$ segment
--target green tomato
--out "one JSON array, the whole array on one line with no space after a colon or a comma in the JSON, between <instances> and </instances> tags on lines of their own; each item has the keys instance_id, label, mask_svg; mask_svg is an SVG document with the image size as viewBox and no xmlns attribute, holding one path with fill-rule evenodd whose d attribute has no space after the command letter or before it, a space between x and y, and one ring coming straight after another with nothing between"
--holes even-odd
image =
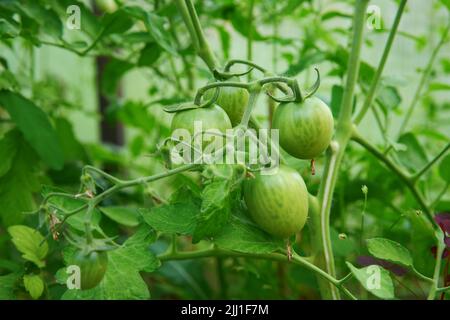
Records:
<instances>
[{"instance_id":1,"label":"green tomato","mask_svg":"<svg viewBox=\"0 0 450 320\"><path fill-rule=\"evenodd\" d=\"M287 238L299 231L302 230L306 222L308 211L308 192L303 179L299 173L293 169L287 166L281 165L275 174L267 175L263 175L258 173L254 179L247 179L244 183L244 199L252 219L266 232L274 236L282 238Z\"/></svg>"},{"instance_id":2,"label":"green tomato","mask_svg":"<svg viewBox=\"0 0 450 320\"><path fill-rule=\"evenodd\" d=\"M80 269L80 285L82 290L90 289L96 287L100 283L104 276L107 268L108 261L108 257L106 252L102 251L94 251L87 254L81 251L75 255L73 264L78 266Z\"/></svg>"},{"instance_id":3,"label":"green tomato","mask_svg":"<svg viewBox=\"0 0 450 320\"><path fill-rule=\"evenodd\" d=\"M245 110L248 103L249 98L249 94L247 90L242 88L232 87L220 87L220 92L218 97L215 103L225 110L230 119L233 126L235 126L239 124L243 116ZM213 97L215 89L211 89L206 92L205 99L210 99ZM239 82L239 78L233 77L226 81Z\"/></svg>"},{"instance_id":4,"label":"green tomato","mask_svg":"<svg viewBox=\"0 0 450 320\"><path fill-rule=\"evenodd\" d=\"M209 130L215 129L225 134L227 129L231 129L232 128L230 120L225 111L218 106L214 104L208 107L185 110L180 111L175 114L172 120L171 127L172 135L176 129L184 129L188 131L192 139L195 134ZM201 131L195 133L195 122L197 121L201 122ZM214 139L204 138L203 147L207 146L208 142Z\"/></svg>"},{"instance_id":5,"label":"green tomato","mask_svg":"<svg viewBox=\"0 0 450 320\"><path fill-rule=\"evenodd\" d=\"M329 107L321 100L315 97L310 97L300 103L295 102L281 103L275 111L272 124L272 127L279 130L279 138L280 146L293 156L302 159L312 159L316 157L326 150L330 143L333 135L334 123L333 117Z\"/></svg>"}]
</instances>

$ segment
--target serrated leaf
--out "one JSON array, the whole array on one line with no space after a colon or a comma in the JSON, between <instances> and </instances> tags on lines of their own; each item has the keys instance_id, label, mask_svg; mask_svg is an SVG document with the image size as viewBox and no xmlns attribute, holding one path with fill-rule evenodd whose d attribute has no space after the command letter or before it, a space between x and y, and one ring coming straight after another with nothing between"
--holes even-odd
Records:
<instances>
[{"instance_id":1,"label":"serrated leaf","mask_svg":"<svg viewBox=\"0 0 450 320\"><path fill-rule=\"evenodd\" d=\"M25 289L29 292L30 296L34 299L38 299L42 294L44 289L44 283L42 279L39 275L31 274L27 274L29 275L24 275L23 280Z\"/></svg>"},{"instance_id":2,"label":"serrated leaf","mask_svg":"<svg viewBox=\"0 0 450 320\"><path fill-rule=\"evenodd\" d=\"M143 209L140 210L145 222L156 230L165 233L173 234L172 233L187 235L192 235L196 224L195 216L199 209L195 204L187 202L188 203L178 203L151 208L151 210Z\"/></svg>"},{"instance_id":3,"label":"serrated leaf","mask_svg":"<svg viewBox=\"0 0 450 320\"><path fill-rule=\"evenodd\" d=\"M202 202L200 210L196 216L196 224L193 235L193 244L203 239L212 237L220 231L226 224L230 217L233 192L235 191L239 180L243 176L240 176L236 166L230 165L212 165L205 168L203 175L205 179L204 183L204 187L201 194Z\"/></svg>"},{"instance_id":4,"label":"serrated leaf","mask_svg":"<svg viewBox=\"0 0 450 320\"><path fill-rule=\"evenodd\" d=\"M139 273L140 271L149 272L153 272L160 266L160 262L154 254L149 249L150 244L154 242L156 238L156 233L148 227L144 226L139 229L134 235L127 240L121 248L108 252L108 264L105 276L101 282L97 287L87 290L67 290L61 299L84 299L107 300L138 299L150 299L150 294L147 285ZM61 276L62 280L65 277Z\"/></svg>"},{"instance_id":5,"label":"serrated leaf","mask_svg":"<svg viewBox=\"0 0 450 320\"><path fill-rule=\"evenodd\" d=\"M10 115L12 119L23 133L26 139L39 155L45 163L46 163L52 168L57 170L62 168L64 161L63 152L56 133L45 113L31 101L19 94L6 90L0 90L0 105L6 109Z\"/></svg>"},{"instance_id":6,"label":"serrated leaf","mask_svg":"<svg viewBox=\"0 0 450 320\"><path fill-rule=\"evenodd\" d=\"M22 225L16 225L8 228L8 233L11 235L13 243L17 249L17 250L21 252L23 258L36 264L39 268L43 268L46 265L44 260L48 252L48 243L40 233L36 230L26 226Z\"/></svg>"},{"instance_id":7,"label":"serrated leaf","mask_svg":"<svg viewBox=\"0 0 450 320\"><path fill-rule=\"evenodd\" d=\"M395 299L394 291L394 287L390 276L388 271L377 265L373 265L363 268L359 269L355 267L350 263L346 262L347 265L355 277L366 290L378 297L382 299Z\"/></svg>"},{"instance_id":8,"label":"serrated leaf","mask_svg":"<svg viewBox=\"0 0 450 320\"><path fill-rule=\"evenodd\" d=\"M413 260L409 251L404 247L400 244L394 241L388 239L380 238L373 238L367 240L367 244L369 252L375 257L392 262L398 264L409 267L413 266Z\"/></svg>"},{"instance_id":9,"label":"serrated leaf","mask_svg":"<svg viewBox=\"0 0 450 320\"><path fill-rule=\"evenodd\" d=\"M138 209L134 208L123 207L115 206L109 207L99 207L100 211L102 212L112 220L118 223L126 226L133 227L139 225L140 221L140 214Z\"/></svg>"},{"instance_id":10,"label":"serrated leaf","mask_svg":"<svg viewBox=\"0 0 450 320\"><path fill-rule=\"evenodd\" d=\"M278 239L276 239L258 228L249 221L244 218L235 216L233 215L228 224L224 226L223 231L218 234L214 237L214 243L221 248L246 253L271 253L283 247L283 243Z\"/></svg>"}]
</instances>

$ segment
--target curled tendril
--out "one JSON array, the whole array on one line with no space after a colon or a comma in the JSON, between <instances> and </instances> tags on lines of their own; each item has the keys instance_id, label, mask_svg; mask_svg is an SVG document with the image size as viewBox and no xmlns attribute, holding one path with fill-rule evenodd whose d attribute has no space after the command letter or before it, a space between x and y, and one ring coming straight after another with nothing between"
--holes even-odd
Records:
<instances>
[{"instance_id":1,"label":"curled tendril","mask_svg":"<svg viewBox=\"0 0 450 320\"><path fill-rule=\"evenodd\" d=\"M217 100L219 96L220 91L220 87L216 87L214 91L214 94L212 98L205 102L201 104L200 103L200 108L208 107L215 103Z\"/></svg>"},{"instance_id":2,"label":"curled tendril","mask_svg":"<svg viewBox=\"0 0 450 320\"><path fill-rule=\"evenodd\" d=\"M225 72L228 72L233 65L238 64L246 65L256 69L262 72L262 73L266 73L267 71L266 69L260 66L253 62L245 60L233 59L235 60L232 60L228 61L224 68Z\"/></svg>"},{"instance_id":3,"label":"curled tendril","mask_svg":"<svg viewBox=\"0 0 450 320\"><path fill-rule=\"evenodd\" d=\"M317 78L315 82L307 91L305 95L304 99L306 99L310 97L315 94L315 93L318 89L320 85L320 74L318 68L314 68L317 74Z\"/></svg>"},{"instance_id":4,"label":"curled tendril","mask_svg":"<svg viewBox=\"0 0 450 320\"><path fill-rule=\"evenodd\" d=\"M243 72L231 72L223 71L223 72L216 69L213 72L214 78L222 81L225 80L229 79L233 77L238 77L243 76L248 74L254 70L254 67L252 67L247 70Z\"/></svg>"}]
</instances>

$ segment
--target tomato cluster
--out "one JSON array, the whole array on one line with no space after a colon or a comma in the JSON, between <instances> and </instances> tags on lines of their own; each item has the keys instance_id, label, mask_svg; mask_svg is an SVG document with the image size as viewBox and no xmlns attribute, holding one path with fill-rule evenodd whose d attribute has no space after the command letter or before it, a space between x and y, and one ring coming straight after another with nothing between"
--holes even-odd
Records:
<instances>
[{"instance_id":1,"label":"tomato cluster","mask_svg":"<svg viewBox=\"0 0 450 320\"><path fill-rule=\"evenodd\" d=\"M288 238L303 228L307 219L308 209L308 192L304 180L298 172L286 165L282 165L273 172L257 173L255 177L248 179L244 182L243 197L251 217L263 230L274 236L282 238ZM280 146L292 156L301 159L313 159L325 151L331 142L334 129L333 117L329 107L317 97L309 97L299 102L281 102L275 110L271 127L279 130ZM179 111L173 118L171 127L172 131L181 128L186 129L192 133L194 121L202 121L205 125L204 130L215 128L224 133L228 129L239 124L246 108L249 98L248 92L244 88L230 87L221 87L215 103L208 107L185 110ZM239 81L235 77L232 81ZM211 93L206 96L212 98Z\"/></svg>"}]
</instances>

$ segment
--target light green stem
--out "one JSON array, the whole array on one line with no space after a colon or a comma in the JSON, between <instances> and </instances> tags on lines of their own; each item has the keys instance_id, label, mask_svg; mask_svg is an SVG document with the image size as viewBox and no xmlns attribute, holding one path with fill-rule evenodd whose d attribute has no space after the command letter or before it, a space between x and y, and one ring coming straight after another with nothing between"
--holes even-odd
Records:
<instances>
[{"instance_id":1,"label":"light green stem","mask_svg":"<svg viewBox=\"0 0 450 320\"><path fill-rule=\"evenodd\" d=\"M335 277L335 269L333 252L330 237L330 220L331 204L341 162L343 158L345 150L352 133L352 123L351 121L354 92L359 72L360 60L360 53L362 44L366 10L369 0L357 0L355 4L355 8L353 24L353 37L351 51L349 57L347 79L340 112L337 125L336 140L331 144L319 192L319 200L321 204L321 231L324 248L323 252L326 266L326 270L331 276ZM339 293L333 285L330 289L333 299L339 299Z\"/></svg>"},{"instance_id":2,"label":"light green stem","mask_svg":"<svg viewBox=\"0 0 450 320\"><path fill-rule=\"evenodd\" d=\"M238 257L279 261L288 263L289 261L286 255L279 253L256 254L254 253L245 253L215 248L211 249L207 249L189 252L165 253L158 256L159 259L163 262L173 260L185 260L214 257ZM339 280L331 276L304 258L294 253L291 262L295 264L300 265L314 272L324 279L328 281L334 286L339 289L352 300L356 300L356 297L347 290L343 285L344 279Z\"/></svg>"}]
</instances>

